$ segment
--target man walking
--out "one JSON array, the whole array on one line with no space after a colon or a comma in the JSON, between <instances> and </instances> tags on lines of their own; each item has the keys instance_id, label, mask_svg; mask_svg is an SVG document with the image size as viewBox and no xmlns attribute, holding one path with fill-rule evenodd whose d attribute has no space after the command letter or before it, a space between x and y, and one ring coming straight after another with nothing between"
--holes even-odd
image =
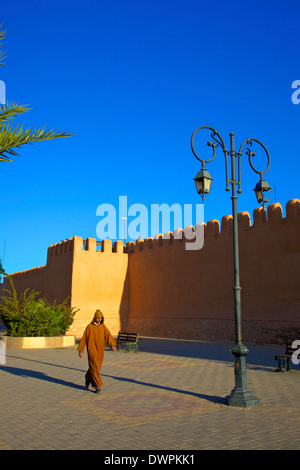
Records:
<instances>
[{"instance_id":1,"label":"man walking","mask_svg":"<svg viewBox=\"0 0 300 470\"><path fill-rule=\"evenodd\" d=\"M87 346L88 362L89 368L85 376L85 385L88 390L90 383L95 389L95 393L101 392L101 387L103 384L100 373L103 360L105 347L105 342L111 347L113 351L116 351L116 342L108 329L104 323L104 316L100 310L96 310L92 322L87 326L77 349L79 352L79 357L82 358L85 346Z\"/></svg>"}]
</instances>

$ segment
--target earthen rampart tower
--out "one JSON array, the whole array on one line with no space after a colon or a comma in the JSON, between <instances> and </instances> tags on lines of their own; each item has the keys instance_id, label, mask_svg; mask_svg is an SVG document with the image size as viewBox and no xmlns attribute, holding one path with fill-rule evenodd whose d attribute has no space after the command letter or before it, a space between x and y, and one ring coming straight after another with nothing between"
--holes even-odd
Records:
<instances>
[{"instance_id":1,"label":"earthen rampart tower","mask_svg":"<svg viewBox=\"0 0 300 470\"><path fill-rule=\"evenodd\" d=\"M95 239L89 238L85 241L77 236L48 247L47 265L11 275L17 290L21 291L29 287L37 290L50 301L56 300L60 302L69 296L71 305L79 309L70 333L80 336L96 308L100 308L104 313L107 325L114 335L121 329L139 331L142 336L153 336L207 340L234 340L233 265L232 216L224 216L221 222L213 219L204 225L204 247L200 250L186 250L184 231L181 241L170 234L168 238L161 236L127 243L105 240L99 245ZM263 208L254 209L252 223L249 212L239 213L239 240L240 272L242 292L242 331L245 342L271 343L280 342L286 335L300 333L300 200L294 199L286 203L286 218L279 203L271 204L266 212Z\"/></svg>"}]
</instances>

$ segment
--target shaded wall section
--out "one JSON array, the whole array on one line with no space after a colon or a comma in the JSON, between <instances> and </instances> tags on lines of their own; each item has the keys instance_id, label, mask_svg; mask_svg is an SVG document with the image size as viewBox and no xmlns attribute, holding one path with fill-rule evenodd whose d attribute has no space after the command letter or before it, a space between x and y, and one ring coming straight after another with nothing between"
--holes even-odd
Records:
<instances>
[{"instance_id":1,"label":"shaded wall section","mask_svg":"<svg viewBox=\"0 0 300 470\"><path fill-rule=\"evenodd\" d=\"M224 216L221 222L213 220L204 225L204 248L195 251L186 249L185 232L182 231L182 239L177 239L170 233L168 239L159 234L155 239L150 238L127 243L126 248L120 240L112 244L110 240L104 240L99 248L95 239L89 238L84 244L82 238L77 236L48 247L47 265L11 275L19 292L29 287L39 291L50 301L56 299L59 303L69 296L73 307L80 309L69 332L80 337L98 307L104 312L106 324L115 336L121 328L130 331L139 331L142 336L155 336L186 339L215 340L234 340L233 251L232 216ZM280 204L271 204L266 211L261 208L255 209L252 220L248 212L238 213L241 293L242 305L242 333L244 342L271 343L282 343L287 335L300 336L300 200L294 199L287 203L285 219Z\"/></svg>"},{"instance_id":2,"label":"shaded wall section","mask_svg":"<svg viewBox=\"0 0 300 470\"><path fill-rule=\"evenodd\" d=\"M127 329L140 331L143 335L154 336L211 340L235 340L234 324L233 275L233 249L232 216L224 216L220 226L218 221L209 221L205 227L205 239L203 249L196 251L186 251L185 240L161 239L155 240L149 239L128 245L129 255L129 283L130 297ZM267 214L262 208L254 210L252 225L249 213L245 212L239 214L239 236L240 272L242 304L243 337L245 341L266 343L281 342L284 335L298 333L300 338L300 292L299 288L300 276L300 200L291 200L286 205L286 218L282 218L282 207L278 204L269 205Z\"/></svg>"},{"instance_id":3,"label":"shaded wall section","mask_svg":"<svg viewBox=\"0 0 300 470\"><path fill-rule=\"evenodd\" d=\"M28 288L33 289L41 293L41 297L44 297L44 288L45 278L46 266L41 266L33 269L13 273L10 275L13 281L15 287L17 291L18 295L24 291ZM11 290L11 285L7 278L4 279L3 288Z\"/></svg>"},{"instance_id":4,"label":"shaded wall section","mask_svg":"<svg viewBox=\"0 0 300 470\"><path fill-rule=\"evenodd\" d=\"M101 247L97 252L96 240L89 238L84 248L82 237L75 236L71 239L49 246L46 266L12 274L11 275L18 294L28 288L36 290L51 303L55 300L59 303L69 297L69 304L79 310L68 333L80 337L87 325L91 320L96 309L100 309L105 317L105 322L112 334L117 334L120 327L120 318L127 316L128 304L127 272L128 262L128 256L124 251L123 242L116 242L113 246L111 240L103 240Z\"/></svg>"}]
</instances>

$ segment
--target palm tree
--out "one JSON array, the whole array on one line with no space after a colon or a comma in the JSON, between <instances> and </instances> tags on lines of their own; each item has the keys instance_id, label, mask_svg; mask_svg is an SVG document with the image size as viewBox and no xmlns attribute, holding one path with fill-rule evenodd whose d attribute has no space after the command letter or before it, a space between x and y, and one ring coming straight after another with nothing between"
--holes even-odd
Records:
<instances>
[{"instance_id":1,"label":"palm tree","mask_svg":"<svg viewBox=\"0 0 300 470\"><path fill-rule=\"evenodd\" d=\"M16 103L10 103L8 102L1 106L0 107L0 161L11 161L8 156L16 156L20 155L14 149L18 148L26 144L31 144L35 142L43 141L57 138L68 137L72 135L66 132L56 132L54 129L46 130L45 127L41 128L32 128L23 129L23 125L17 124L14 128L10 121L18 116L27 112L31 109L24 105L20 105ZM0 47L3 43L3 40L6 34L6 30L0 29ZM0 55L0 66L3 65L4 56L2 52Z\"/></svg>"}]
</instances>

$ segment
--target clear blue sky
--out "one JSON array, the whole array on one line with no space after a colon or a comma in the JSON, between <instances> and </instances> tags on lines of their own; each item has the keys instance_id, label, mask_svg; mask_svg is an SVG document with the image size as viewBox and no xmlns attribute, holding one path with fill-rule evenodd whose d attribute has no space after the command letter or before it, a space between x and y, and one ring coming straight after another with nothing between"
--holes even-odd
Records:
<instances>
[{"instance_id":1,"label":"clear blue sky","mask_svg":"<svg viewBox=\"0 0 300 470\"><path fill-rule=\"evenodd\" d=\"M128 205L139 203L146 205L150 210L151 204L201 204L192 181L200 167L190 148L190 138L196 127L207 125L217 129L229 148L229 132L235 132L237 148L248 136L261 140L268 149L271 157L271 167L265 178L272 187L276 186L276 201L281 203L284 210L287 200L299 198L300 106L292 103L292 82L299 79L300 4L298 0L238 0L209 2L201 0L42 0L1 0L1 21L7 31L5 65L0 68L0 79L5 82L7 100L29 105L33 109L20 120L27 126L43 126L77 134L71 138L39 143L22 148L12 163L1 163L0 242L0 258L6 242L4 266L7 272L20 271L45 264L48 246L75 235L96 238L97 208L101 203L113 204L117 210L119 196L128 196ZM215 159L207 168L214 179L210 193L205 202L205 222L231 213L231 195L225 191L224 154L219 150ZM238 211L249 211L251 215L257 204L253 189L259 178L251 169L245 154L242 169L242 192L238 201ZM257 154L257 166L265 167L266 161L263 154ZM270 202L275 202L274 190ZM204 145L206 156L210 149Z\"/></svg>"}]
</instances>

